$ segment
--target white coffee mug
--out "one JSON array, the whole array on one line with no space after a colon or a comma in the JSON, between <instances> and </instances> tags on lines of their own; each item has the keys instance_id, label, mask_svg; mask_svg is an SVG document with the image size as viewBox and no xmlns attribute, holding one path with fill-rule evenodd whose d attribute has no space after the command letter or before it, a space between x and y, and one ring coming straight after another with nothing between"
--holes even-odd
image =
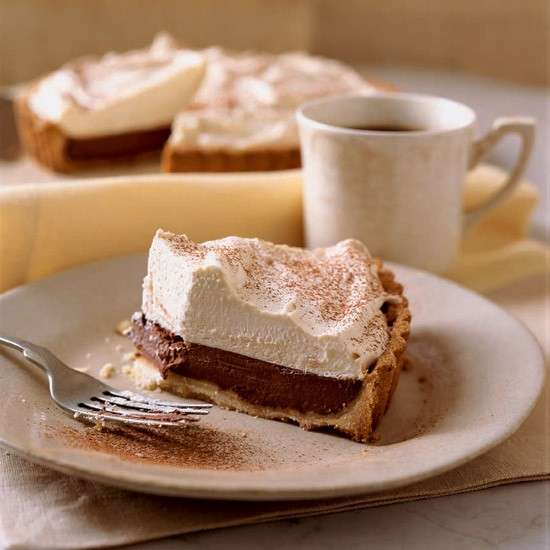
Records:
<instances>
[{"instance_id":1,"label":"white coffee mug","mask_svg":"<svg viewBox=\"0 0 550 550\"><path fill-rule=\"evenodd\" d=\"M498 118L491 129L481 140L474 140L475 113L471 108L451 100L438 97L401 93L382 93L371 95L344 96L316 101L302 106L297 113L304 171L304 211L306 246L313 247L327 246L346 238L357 238L363 241L375 256L441 273L451 266L456 256L463 228L476 221L507 196L518 183L525 169L533 145L535 124L532 119L522 117ZM473 211L463 214L462 207L463 186L467 170L474 167L501 138L508 134L517 134L522 140L517 162L500 190Z\"/></svg>"}]
</instances>

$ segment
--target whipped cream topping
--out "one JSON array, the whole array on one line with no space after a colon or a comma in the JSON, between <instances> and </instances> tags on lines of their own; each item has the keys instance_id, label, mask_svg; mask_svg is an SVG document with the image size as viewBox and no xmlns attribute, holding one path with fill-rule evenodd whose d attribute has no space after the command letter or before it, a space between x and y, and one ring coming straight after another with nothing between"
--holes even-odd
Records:
<instances>
[{"instance_id":1,"label":"whipped cream topping","mask_svg":"<svg viewBox=\"0 0 550 550\"><path fill-rule=\"evenodd\" d=\"M384 303L400 299L385 292L378 276L376 267L364 245L356 240L343 241L332 247L310 251L266 242L256 239L233 237L197 244L186 237L158 230L149 252L148 273L144 280L142 310L147 318L189 342L225 350L299 370L323 376L350 378L363 378L366 367L382 354L389 340L387 323L381 308Z\"/></svg>"},{"instance_id":2,"label":"whipped cream topping","mask_svg":"<svg viewBox=\"0 0 550 550\"><path fill-rule=\"evenodd\" d=\"M169 35L159 34L150 48L122 53L110 53L100 58L82 58L66 65L39 82L29 96L29 106L36 115L59 126L67 135L78 138L93 137L165 127L169 126L177 113L191 101L204 76L205 56L195 51L179 49Z\"/></svg>"},{"instance_id":3,"label":"whipped cream topping","mask_svg":"<svg viewBox=\"0 0 550 550\"><path fill-rule=\"evenodd\" d=\"M350 68L336 61L300 53L291 53L279 55L250 53L230 53L215 47L204 51L207 62L207 70L203 81L193 101L188 109L179 114L173 125L173 132L170 142L174 148L181 149L239 150L243 149L288 148L298 147L299 142L294 113L297 107L304 102L316 98L353 92L362 93L372 92L374 88Z\"/></svg>"},{"instance_id":4,"label":"whipped cream topping","mask_svg":"<svg viewBox=\"0 0 550 550\"><path fill-rule=\"evenodd\" d=\"M298 130L294 120L294 112L287 109L264 108L254 111L247 108L232 108L216 107L212 109L206 108L200 111L185 111L179 114L172 128L170 143L178 149L198 150L228 150L239 151L262 150L268 147L275 150L296 148L299 141Z\"/></svg>"}]
</instances>

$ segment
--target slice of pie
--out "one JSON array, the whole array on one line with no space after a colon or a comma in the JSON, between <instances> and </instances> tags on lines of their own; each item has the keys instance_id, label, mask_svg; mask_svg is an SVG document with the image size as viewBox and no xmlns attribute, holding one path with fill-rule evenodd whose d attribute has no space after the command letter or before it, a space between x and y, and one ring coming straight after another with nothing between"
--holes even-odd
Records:
<instances>
[{"instance_id":1,"label":"slice of pie","mask_svg":"<svg viewBox=\"0 0 550 550\"><path fill-rule=\"evenodd\" d=\"M204 55L190 50L180 49L168 35L160 34L149 48L118 54L110 53L100 58L81 58L48 75L26 90L17 100L17 115L19 131L24 146L39 162L56 171L67 172L100 164L129 160L160 150L170 135L172 122L176 114L187 105L194 95L203 77L205 66Z\"/></svg>"},{"instance_id":2,"label":"slice of pie","mask_svg":"<svg viewBox=\"0 0 550 550\"><path fill-rule=\"evenodd\" d=\"M363 243L349 239L329 248L310 251L252 239L233 237L197 244L186 237L159 230L155 236L149 255L148 273L144 280L142 310L133 316L131 337L140 353L133 366L132 378L144 386L156 385L173 393L206 400L228 409L233 409L257 416L294 422L307 429L330 427L357 441L368 441L388 406L397 382L409 333L410 317L406 299L392 273L371 258Z\"/></svg>"}]
</instances>

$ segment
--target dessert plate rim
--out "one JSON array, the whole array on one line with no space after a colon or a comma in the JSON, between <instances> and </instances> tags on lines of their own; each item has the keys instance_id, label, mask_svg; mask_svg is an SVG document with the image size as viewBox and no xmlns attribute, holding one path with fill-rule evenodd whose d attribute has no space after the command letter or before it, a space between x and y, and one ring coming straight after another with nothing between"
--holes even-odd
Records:
<instances>
[{"instance_id":1,"label":"dessert plate rim","mask_svg":"<svg viewBox=\"0 0 550 550\"><path fill-rule=\"evenodd\" d=\"M523 323L489 300L455 283L432 274L388 262L387 266L396 271L398 281L404 276L435 289L442 300L446 294L478 307L461 313L467 316L459 322L465 323L469 314L491 315L510 331L508 337L511 361L524 356L528 359L514 378L514 369L508 368L505 375L522 390L513 403L502 403L500 418L491 425L491 416L498 416L499 395L490 396L492 409L481 437L476 436L476 426L462 426L466 443L462 449L423 467L412 468L405 466L402 472L396 471L401 465L389 459L386 476L374 478L368 474L368 468L360 469L352 477L341 468L328 469L324 480L319 474L322 469L312 467L310 479L307 469L302 469L299 477L274 469L263 476L257 475L248 480L242 475L231 475L221 471L181 469L176 478L166 475L166 467L155 465L140 465L139 469L128 474L111 456L101 461L92 460L96 453L88 452L64 454L36 444L37 414L66 419L67 424L77 422L55 409L53 403L45 412L33 409L33 398L24 399L18 394L0 403L0 446L32 462L78 477L136 491L163 495L236 500L299 500L359 495L402 487L440 474L462 465L501 443L517 430L533 409L544 385L544 358L539 343ZM75 298L81 292L89 293L97 278L106 279L113 273L132 272L135 276L145 260L143 253L90 263L59 273L0 294L0 310L21 311L21 317L15 325L25 326L23 318L35 300L55 302L56 292L67 297L66 303L54 306L62 310L81 302ZM30 380L28 372L14 365L10 355L0 351L0 383L19 388ZM56 333L56 322L46 328L34 323L26 334L15 334L45 345ZM8 427L9 420L6 414L9 406L17 406L21 417L28 416L29 422L22 421L16 438ZM434 453L443 434L437 432L425 434L432 439ZM9 332L10 322L0 316L0 332ZM472 367L472 358L465 354L462 368ZM483 365L491 375L497 373L498 365ZM415 438L407 442L407 453L414 452ZM376 456L389 451L383 447L376 447ZM11 366L11 376L19 382L9 381L10 372L3 363ZM479 415L488 416L482 406ZM415 312L413 307L413 334ZM368 466L368 452L365 462Z\"/></svg>"}]
</instances>

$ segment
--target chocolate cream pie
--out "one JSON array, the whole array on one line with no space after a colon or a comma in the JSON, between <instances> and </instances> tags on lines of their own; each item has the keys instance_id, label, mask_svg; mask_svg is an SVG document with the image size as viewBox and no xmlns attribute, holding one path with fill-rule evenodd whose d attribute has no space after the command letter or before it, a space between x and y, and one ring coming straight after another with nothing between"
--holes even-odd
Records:
<instances>
[{"instance_id":1,"label":"chocolate cream pie","mask_svg":"<svg viewBox=\"0 0 550 550\"><path fill-rule=\"evenodd\" d=\"M18 98L17 107L19 133L26 148L39 162L56 171L67 172L97 164L132 159L161 149L170 135L172 121L177 113L189 103L202 80L205 67L204 55L196 51L180 49L168 35L160 34L149 48L120 54L110 53L100 58L82 58L66 65L38 81Z\"/></svg>"},{"instance_id":2,"label":"chocolate cream pie","mask_svg":"<svg viewBox=\"0 0 550 550\"><path fill-rule=\"evenodd\" d=\"M39 162L56 171L67 172L99 164L131 160L163 148L162 167L167 172L195 171L242 171L287 169L300 167L300 149L294 111L302 102L315 98L351 92L370 93L388 86L368 82L352 69L336 61L295 52L278 55L252 52L236 53L214 47L199 51L179 47L169 35L160 34L150 48L122 53L110 53L100 58L81 58L44 77L23 92L17 102L17 116L21 139L26 148Z\"/></svg>"},{"instance_id":3,"label":"chocolate cream pie","mask_svg":"<svg viewBox=\"0 0 550 550\"><path fill-rule=\"evenodd\" d=\"M371 257L363 244L355 240L345 240L329 248L310 251L252 239L233 237L197 244L186 237L158 230L149 252L148 273L144 280L142 310L133 316L131 337L140 353L132 368L132 377L141 386L161 388L180 395L207 400L223 407L266 418L294 422L306 429L330 427L357 441L368 441L388 406L397 382L409 333L410 317L406 298L391 272Z\"/></svg>"}]
</instances>

